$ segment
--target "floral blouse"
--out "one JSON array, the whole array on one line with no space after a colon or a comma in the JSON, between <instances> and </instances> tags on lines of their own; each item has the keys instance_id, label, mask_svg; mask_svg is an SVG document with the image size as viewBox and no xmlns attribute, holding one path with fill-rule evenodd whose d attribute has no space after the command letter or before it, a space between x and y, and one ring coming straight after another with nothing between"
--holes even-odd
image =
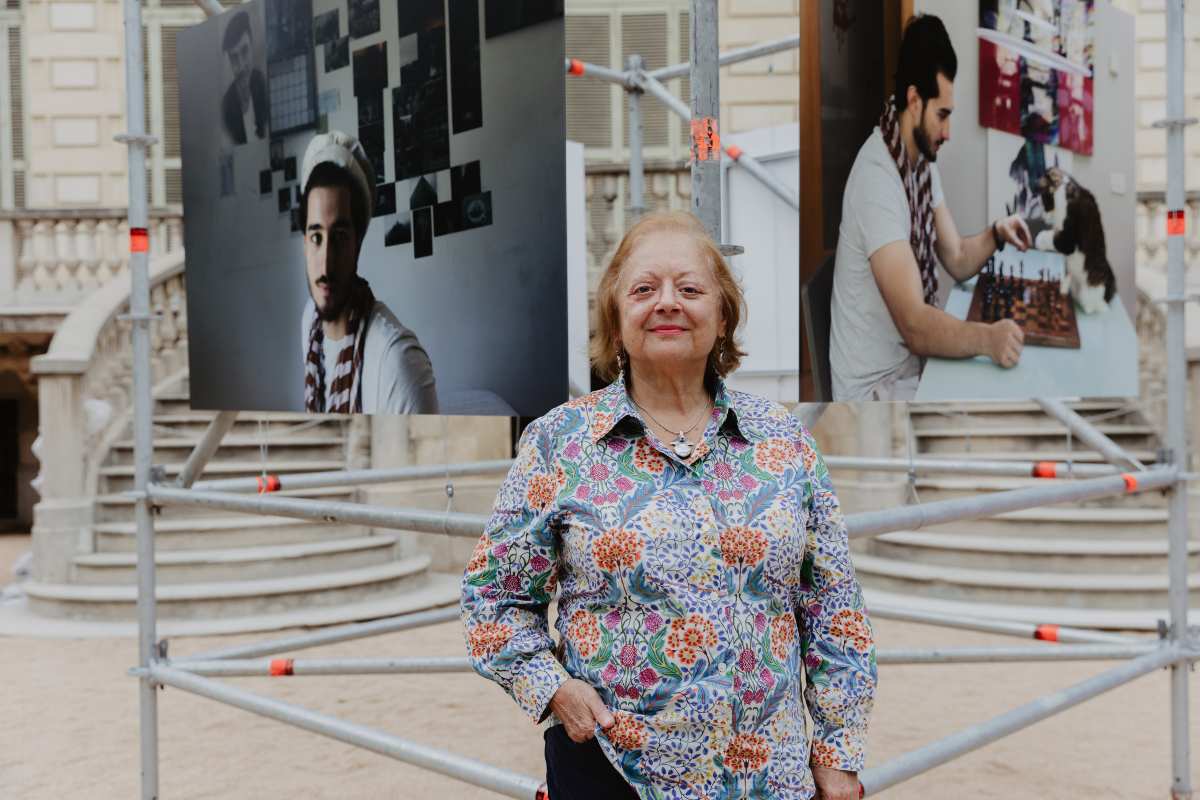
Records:
<instances>
[{"instance_id":1,"label":"floral blouse","mask_svg":"<svg viewBox=\"0 0 1200 800\"><path fill-rule=\"evenodd\" d=\"M809 432L779 404L718 386L713 414L693 454L684 460L648 432L620 379L607 388L558 407L529 426L462 581L462 611L471 662L476 671L500 684L535 721L546 717L551 696L571 676L593 685L617 721L608 731L595 730L604 753L642 798L811 798L815 792L809 762L821 765L856 771L863 767L867 722L877 681L873 635L848 552L848 537L828 472ZM558 589L558 646L548 633L547 608ZM801 697L800 666L808 676L802 696L815 726L809 739Z\"/></svg>"}]
</instances>

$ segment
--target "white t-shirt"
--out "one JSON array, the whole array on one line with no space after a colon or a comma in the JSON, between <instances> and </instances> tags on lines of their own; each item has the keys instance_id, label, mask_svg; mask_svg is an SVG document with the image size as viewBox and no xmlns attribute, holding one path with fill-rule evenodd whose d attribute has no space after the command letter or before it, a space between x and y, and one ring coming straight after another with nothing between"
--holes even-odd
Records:
<instances>
[{"instance_id":1,"label":"white t-shirt","mask_svg":"<svg viewBox=\"0 0 1200 800\"><path fill-rule=\"evenodd\" d=\"M830 362L834 401L881 399L911 399L920 371L920 358L908 350L879 291L868 258L888 243L910 240L911 218L902 178L877 127L857 154L845 187L834 274L831 309ZM930 164L933 208L942 206L944 199L937 164ZM892 384L903 378L902 388L910 397L898 396Z\"/></svg>"},{"instance_id":2,"label":"white t-shirt","mask_svg":"<svg viewBox=\"0 0 1200 800\"><path fill-rule=\"evenodd\" d=\"M433 370L427 354L412 331L403 326L384 303L377 300L368 321L362 371L362 413L413 414L437 414L438 406ZM350 336L332 342L327 336L323 342L325 373L325 397L330 397L335 364L342 349L351 344ZM307 358L309 336L316 312L310 297L302 315L301 339L303 357Z\"/></svg>"}]
</instances>

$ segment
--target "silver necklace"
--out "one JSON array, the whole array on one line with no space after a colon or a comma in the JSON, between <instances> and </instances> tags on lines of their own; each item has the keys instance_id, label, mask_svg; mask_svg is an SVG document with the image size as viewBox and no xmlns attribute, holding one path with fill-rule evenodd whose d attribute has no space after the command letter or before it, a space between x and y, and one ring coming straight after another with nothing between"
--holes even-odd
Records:
<instances>
[{"instance_id":1,"label":"silver necklace","mask_svg":"<svg viewBox=\"0 0 1200 800\"><path fill-rule=\"evenodd\" d=\"M710 411L706 402L703 412L690 427L679 431L678 435L671 443L673 451L681 458L689 458L696 447L686 438L685 433L691 433ZM670 428L659 421L646 409L630 396L635 405L662 429L670 431Z\"/></svg>"}]
</instances>

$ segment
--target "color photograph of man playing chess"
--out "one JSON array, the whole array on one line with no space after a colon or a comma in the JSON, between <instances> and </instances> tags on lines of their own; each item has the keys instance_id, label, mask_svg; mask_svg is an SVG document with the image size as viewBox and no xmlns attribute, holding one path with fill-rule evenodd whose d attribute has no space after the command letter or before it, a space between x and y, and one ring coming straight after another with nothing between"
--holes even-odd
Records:
<instances>
[{"instance_id":1,"label":"color photograph of man playing chess","mask_svg":"<svg viewBox=\"0 0 1200 800\"><path fill-rule=\"evenodd\" d=\"M907 23L899 45L894 87L876 127L858 153L845 185L832 280L829 338L829 368L833 401L913 401L1019 399L1046 396L1123 396L1137 393L1137 340L1124 309L1108 315L1109 305L1121 306L1095 198L1056 162L1048 169L1041 141L983 129L955 109L956 84L974 89L979 64L969 57L963 76L947 25L934 14L919 14ZM977 153L980 141L1009 157L999 178L986 159L955 159L951 195L984 197L988 182L1019 185L1013 202L1003 203L975 235L961 235L954 217L965 205L947 201L937 157L950 148L951 118L969 132L963 148ZM967 221L983 216L962 212ZM1095 133L1099 148L1105 132Z\"/></svg>"}]
</instances>

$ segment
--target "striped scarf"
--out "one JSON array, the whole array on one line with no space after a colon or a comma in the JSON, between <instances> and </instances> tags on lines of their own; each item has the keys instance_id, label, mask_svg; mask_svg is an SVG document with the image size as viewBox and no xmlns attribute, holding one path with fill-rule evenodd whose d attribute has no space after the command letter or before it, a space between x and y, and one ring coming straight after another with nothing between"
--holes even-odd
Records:
<instances>
[{"instance_id":1,"label":"striped scarf","mask_svg":"<svg viewBox=\"0 0 1200 800\"><path fill-rule=\"evenodd\" d=\"M309 335L309 344L305 367L305 407L307 412L324 413L362 413L362 396L361 375L368 319L375 303L375 298L366 280L358 278L352 289L347 324L347 335L352 341L340 351L334 367L334 373L328 401L325 396L326 375L324 360L324 332L319 313L315 316Z\"/></svg>"},{"instance_id":2,"label":"striped scarf","mask_svg":"<svg viewBox=\"0 0 1200 800\"><path fill-rule=\"evenodd\" d=\"M935 255L936 236L932 198L932 172L930 164L919 151L915 166L911 166L904 150L899 121L891 96L885 102L885 107L878 124L884 141L899 171L909 206L911 225L910 242L920 270L925 302L935 306L938 286L937 263Z\"/></svg>"}]
</instances>

